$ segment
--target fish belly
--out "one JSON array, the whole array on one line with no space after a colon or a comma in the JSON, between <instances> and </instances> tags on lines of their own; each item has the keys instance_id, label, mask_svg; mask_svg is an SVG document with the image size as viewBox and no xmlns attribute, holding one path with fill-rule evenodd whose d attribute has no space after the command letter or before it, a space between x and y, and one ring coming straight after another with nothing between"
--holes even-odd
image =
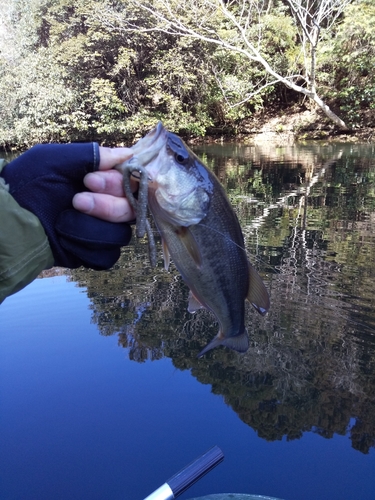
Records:
<instances>
[{"instance_id":1,"label":"fish belly","mask_svg":"<svg viewBox=\"0 0 375 500\"><path fill-rule=\"evenodd\" d=\"M206 217L201 223L188 228L196 243L200 253L200 265L193 259L184 242L179 236L179 229L167 222L160 220L155 221L159 231L169 251L172 260L197 301L204 307L214 314L220 325L219 335L225 338L241 335L244 331L244 318L245 306L244 302L248 291L248 269L247 258L243 249L239 248L228 236L213 228L211 217Z\"/></svg>"}]
</instances>

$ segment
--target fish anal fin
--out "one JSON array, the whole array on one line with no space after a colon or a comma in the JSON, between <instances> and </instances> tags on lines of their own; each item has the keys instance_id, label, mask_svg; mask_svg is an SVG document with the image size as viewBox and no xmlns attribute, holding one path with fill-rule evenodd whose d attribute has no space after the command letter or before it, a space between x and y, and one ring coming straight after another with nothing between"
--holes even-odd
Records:
<instances>
[{"instance_id":1,"label":"fish anal fin","mask_svg":"<svg viewBox=\"0 0 375 500\"><path fill-rule=\"evenodd\" d=\"M243 333L233 337L229 337L223 338L221 332L210 342L206 346L198 355L197 357L200 358L210 350L221 345L222 345L238 352L242 353L248 351L249 343L248 336L246 328Z\"/></svg>"},{"instance_id":2,"label":"fish anal fin","mask_svg":"<svg viewBox=\"0 0 375 500\"><path fill-rule=\"evenodd\" d=\"M260 314L264 315L268 312L270 305L270 301L268 292L260 276L253 266L249 262L248 266L249 270L249 288L247 296L247 299Z\"/></svg>"},{"instance_id":3,"label":"fish anal fin","mask_svg":"<svg viewBox=\"0 0 375 500\"><path fill-rule=\"evenodd\" d=\"M202 263L202 258L200 250L194 236L188 227L180 226L175 228L175 232L181 240L190 256L191 256L198 268L200 268Z\"/></svg>"},{"instance_id":4,"label":"fish anal fin","mask_svg":"<svg viewBox=\"0 0 375 500\"><path fill-rule=\"evenodd\" d=\"M168 271L170 263L170 256L168 248L164 239L162 239L162 246L164 262L164 267L166 271Z\"/></svg>"},{"instance_id":5,"label":"fish anal fin","mask_svg":"<svg viewBox=\"0 0 375 500\"><path fill-rule=\"evenodd\" d=\"M189 293L188 311L189 313L193 313L200 309L203 309L204 307L197 298L196 298L192 292L191 290Z\"/></svg>"}]
</instances>

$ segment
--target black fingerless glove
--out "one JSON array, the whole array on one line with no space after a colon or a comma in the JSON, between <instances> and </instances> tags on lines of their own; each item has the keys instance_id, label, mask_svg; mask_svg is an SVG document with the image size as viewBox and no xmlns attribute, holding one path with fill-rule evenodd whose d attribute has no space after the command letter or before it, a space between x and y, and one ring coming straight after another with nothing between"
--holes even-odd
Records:
<instances>
[{"instance_id":1,"label":"black fingerless glove","mask_svg":"<svg viewBox=\"0 0 375 500\"><path fill-rule=\"evenodd\" d=\"M97 170L99 165L99 148L97 143L79 143L75 144L49 144L35 146L5 166L0 174L9 186L9 190L19 205L36 215L43 226L48 238L55 260L55 265L71 268L83 266L97 270L109 269L119 259L121 247L128 244L131 238L131 227L125 223L112 223L81 213L73 208L72 199L75 194L87 190L83 183L83 177L88 173Z\"/></svg>"}]
</instances>

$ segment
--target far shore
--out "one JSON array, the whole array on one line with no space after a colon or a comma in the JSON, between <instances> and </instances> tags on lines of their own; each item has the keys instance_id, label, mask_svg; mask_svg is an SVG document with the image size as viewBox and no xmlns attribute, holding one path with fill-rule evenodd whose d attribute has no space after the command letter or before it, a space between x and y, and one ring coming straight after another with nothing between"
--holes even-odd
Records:
<instances>
[{"instance_id":1,"label":"far shore","mask_svg":"<svg viewBox=\"0 0 375 500\"><path fill-rule=\"evenodd\" d=\"M348 130L341 130L326 118L320 110L297 110L293 109L280 110L274 113L270 110L258 113L252 117L243 121L237 125L237 131L231 131L224 127L210 130L206 136L188 139L189 144L200 143L236 142L253 143L271 142L277 145L282 145L288 143L311 141L358 142L375 142L375 120L361 127L354 127Z\"/></svg>"},{"instance_id":2,"label":"far shore","mask_svg":"<svg viewBox=\"0 0 375 500\"><path fill-rule=\"evenodd\" d=\"M368 119L365 126L358 126L345 130L341 130L326 118L320 110L298 110L292 108L280 110L264 110L236 124L225 124L220 127L208 129L206 135L194 137L181 135L189 145L200 144L238 142L247 144L272 143L277 146L299 142L316 141L339 142L362 142L371 143L375 142L375 120ZM143 134L137 134L121 142L112 143L110 138L82 138L82 142L95 141L107 146L129 146L138 140ZM0 146L0 153L22 152L33 145L24 145Z\"/></svg>"}]
</instances>

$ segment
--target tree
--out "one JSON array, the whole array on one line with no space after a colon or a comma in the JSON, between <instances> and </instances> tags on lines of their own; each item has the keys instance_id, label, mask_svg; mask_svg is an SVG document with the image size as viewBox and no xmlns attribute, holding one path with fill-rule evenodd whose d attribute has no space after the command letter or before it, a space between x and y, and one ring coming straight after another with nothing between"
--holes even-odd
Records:
<instances>
[{"instance_id":1,"label":"tree","mask_svg":"<svg viewBox=\"0 0 375 500\"><path fill-rule=\"evenodd\" d=\"M209 71L208 60L212 51L206 49L196 40L181 40L159 33L147 34L135 32L110 31L93 16L101 7L103 0L7 0L0 15L0 145L8 146L28 147L35 142L89 140L120 142L133 139L134 135L148 131L160 119L169 128L183 134L203 135L212 122L210 110L213 77ZM133 18L139 16L139 9L133 7L133 11L127 13ZM202 62L197 66L196 57Z\"/></svg>"},{"instance_id":2,"label":"tree","mask_svg":"<svg viewBox=\"0 0 375 500\"><path fill-rule=\"evenodd\" d=\"M248 101L265 88L280 82L289 88L307 97L316 103L326 116L342 129L347 129L345 122L333 112L318 93L316 79L316 54L322 31L329 32L346 7L353 0L285 0L293 15L298 34L299 50L294 56L294 64L277 68L268 52L267 41L267 20L275 12L280 16L285 7L282 3L276 2L276 7L272 6L274 2L263 0L181 0L128 0L127 5L132 4L145 13L150 20L148 24L140 17L128 16L125 2L121 8L117 2L115 9L107 5L99 16L104 24L112 29L145 33L158 32L177 37L195 39L217 46L226 51L238 54L248 63L254 64L264 70L255 87L240 102Z\"/></svg>"},{"instance_id":3,"label":"tree","mask_svg":"<svg viewBox=\"0 0 375 500\"><path fill-rule=\"evenodd\" d=\"M331 93L333 98L340 104L340 108L344 110L352 126L373 126L375 114L375 74L374 70L375 48L375 5L373 0L363 0L349 6L345 13L343 21L338 28L331 48L332 52L326 51L326 55L329 62L330 72L329 71Z\"/></svg>"},{"instance_id":4,"label":"tree","mask_svg":"<svg viewBox=\"0 0 375 500\"><path fill-rule=\"evenodd\" d=\"M304 63L304 78L306 82L308 93L304 94L310 98L324 111L326 115L342 128L347 128L344 122L336 116L322 100L317 93L316 86L317 50L320 39L321 30L323 29L327 32L332 29L335 22L342 14L345 8L350 4L352 0L286 0L292 11L299 29L299 35Z\"/></svg>"}]
</instances>

